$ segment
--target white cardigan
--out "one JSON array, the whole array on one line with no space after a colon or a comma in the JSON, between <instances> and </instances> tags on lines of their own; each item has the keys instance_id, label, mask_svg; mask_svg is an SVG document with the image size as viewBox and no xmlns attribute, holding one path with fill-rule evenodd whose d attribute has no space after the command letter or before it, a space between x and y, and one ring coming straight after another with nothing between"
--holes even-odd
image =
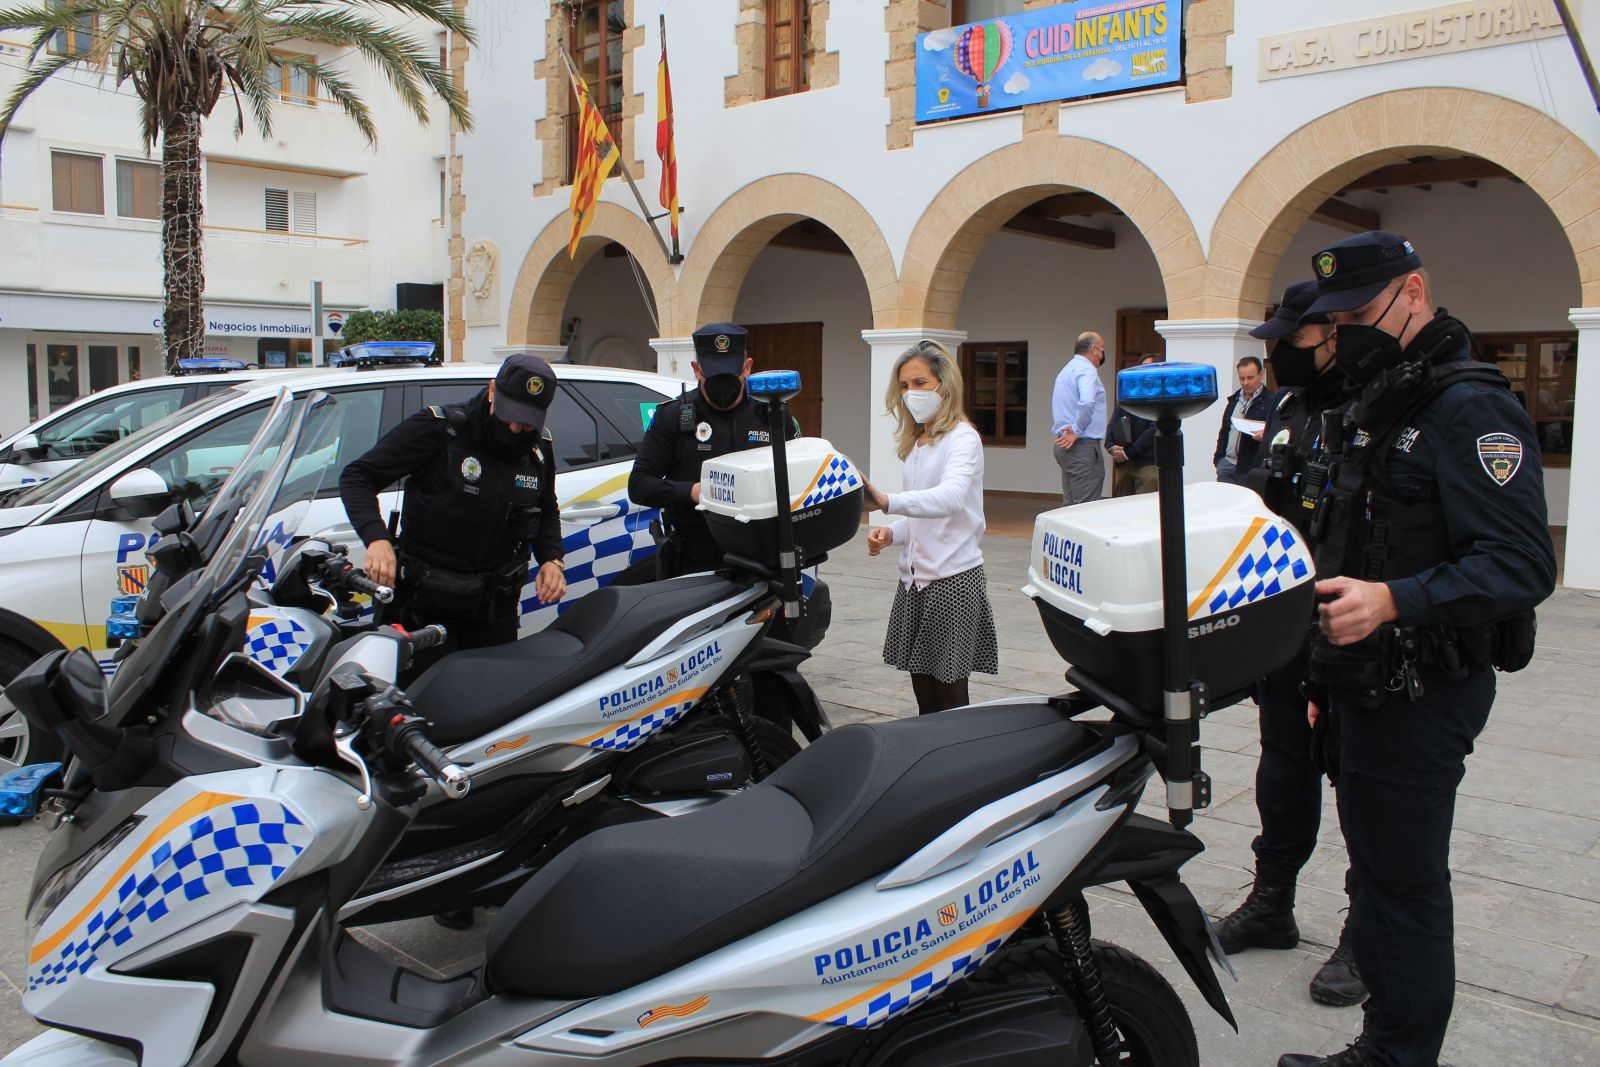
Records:
<instances>
[{"instance_id":1,"label":"white cardigan","mask_svg":"<svg viewBox=\"0 0 1600 1067\"><path fill-rule=\"evenodd\" d=\"M907 586L924 587L932 581L965 572L984 563L978 543L986 528L982 499L984 462L981 437L969 423L964 423L934 441L913 446L904 463L903 480L905 491L888 494L888 514L902 516L890 525L892 543L903 546L899 562L900 580Z\"/></svg>"}]
</instances>

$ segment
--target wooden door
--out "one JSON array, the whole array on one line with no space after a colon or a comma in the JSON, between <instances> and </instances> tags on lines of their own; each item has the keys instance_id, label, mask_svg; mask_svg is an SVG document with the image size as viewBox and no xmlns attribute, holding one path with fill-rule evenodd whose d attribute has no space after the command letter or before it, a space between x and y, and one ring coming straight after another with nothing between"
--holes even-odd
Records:
<instances>
[{"instance_id":1,"label":"wooden door","mask_svg":"<svg viewBox=\"0 0 1600 1067\"><path fill-rule=\"evenodd\" d=\"M802 391L790 404L791 413L799 422L805 436L821 436L822 374L822 322L802 322L797 323L743 324L748 331L747 352L753 363L753 372L772 370L795 370L801 374Z\"/></svg>"},{"instance_id":2,"label":"wooden door","mask_svg":"<svg viewBox=\"0 0 1600 1067\"><path fill-rule=\"evenodd\" d=\"M1165 340L1154 327L1155 322L1167 317L1166 308L1156 309L1122 309L1117 312L1117 332L1114 369L1119 370L1139 365L1145 355L1154 354L1165 360Z\"/></svg>"}]
</instances>

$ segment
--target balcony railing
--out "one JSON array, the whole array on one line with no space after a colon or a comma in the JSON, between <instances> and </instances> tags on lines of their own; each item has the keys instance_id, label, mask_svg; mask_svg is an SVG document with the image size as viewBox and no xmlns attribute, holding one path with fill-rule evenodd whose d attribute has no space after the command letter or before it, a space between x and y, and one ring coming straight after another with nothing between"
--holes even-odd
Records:
<instances>
[{"instance_id":1,"label":"balcony railing","mask_svg":"<svg viewBox=\"0 0 1600 1067\"><path fill-rule=\"evenodd\" d=\"M266 243L298 244L322 247L354 247L369 244L368 239L362 238L314 233L302 233L290 231L256 229L212 224L206 224L205 231L209 234L213 234L223 239L254 241Z\"/></svg>"}]
</instances>

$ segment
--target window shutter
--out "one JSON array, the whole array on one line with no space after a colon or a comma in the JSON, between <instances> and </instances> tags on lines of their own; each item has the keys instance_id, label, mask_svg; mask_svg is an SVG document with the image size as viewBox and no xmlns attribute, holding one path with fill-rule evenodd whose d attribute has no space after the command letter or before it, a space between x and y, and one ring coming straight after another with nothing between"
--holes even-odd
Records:
<instances>
[{"instance_id":1,"label":"window shutter","mask_svg":"<svg viewBox=\"0 0 1600 1067\"><path fill-rule=\"evenodd\" d=\"M275 232L289 232L289 190L268 188L265 192L265 220L264 229Z\"/></svg>"},{"instance_id":2,"label":"window shutter","mask_svg":"<svg viewBox=\"0 0 1600 1067\"><path fill-rule=\"evenodd\" d=\"M293 231L297 234L314 234L318 233L317 216L317 194L313 191L295 190L293 194Z\"/></svg>"}]
</instances>

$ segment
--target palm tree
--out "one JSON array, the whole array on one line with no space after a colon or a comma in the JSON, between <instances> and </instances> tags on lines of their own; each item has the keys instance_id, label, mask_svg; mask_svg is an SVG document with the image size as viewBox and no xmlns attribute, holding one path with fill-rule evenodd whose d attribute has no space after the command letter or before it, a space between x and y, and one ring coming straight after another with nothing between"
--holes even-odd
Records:
<instances>
[{"instance_id":1,"label":"palm tree","mask_svg":"<svg viewBox=\"0 0 1600 1067\"><path fill-rule=\"evenodd\" d=\"M344 73L304 54L277 53L277 45L305 41L361 54L377 68L422 124L429 123L428 92L437 93L464 130L472 124L464 96L437 60L433 46L375 19L375 8L417 18L473 41L472 33L455 0L36 0L32 5L0 8L0 30L32 30L28 67L0 111L0 143L27 99L59 71L80 65L114 77L117 87L129 81L141 103L141 131L147 153L160 142L163 168L162 224L165 358L170 369L179 359L202 354L204 337L201 172L202 125L225 94L231 94L237 114L235 136L244 134L246 109L261 136L271 136L273 105L280 97L282 71L301 75L345 112L372 147L379 138L369 109Z\"/></svg>"}]
</instances>

